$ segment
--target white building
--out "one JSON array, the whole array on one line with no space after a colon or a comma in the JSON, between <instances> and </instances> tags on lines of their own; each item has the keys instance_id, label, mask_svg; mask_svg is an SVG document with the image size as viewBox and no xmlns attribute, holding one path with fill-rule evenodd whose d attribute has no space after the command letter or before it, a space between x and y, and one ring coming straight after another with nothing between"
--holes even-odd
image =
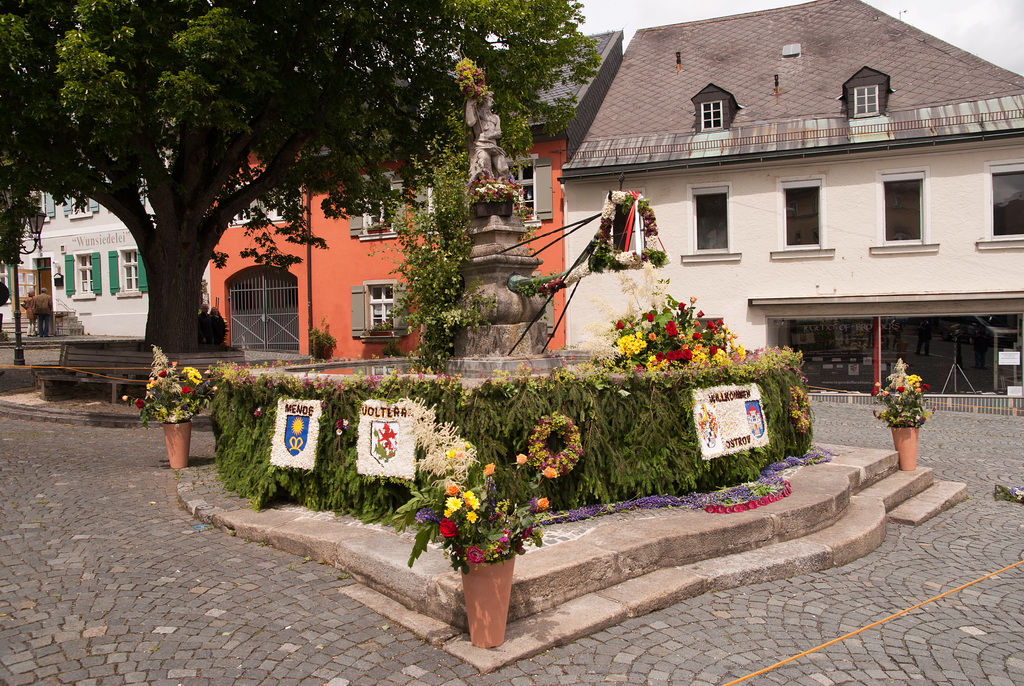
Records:
<instances>
[{"instance_id":1,"label":"white building","mask_svg":"<svg viewBox=\"0 0 1024 686\"><path fill-rule=\"evenodd\" d=\"M133 238L128 229L112 214L92 200L87 208L75 211L70 202L59 203L46 193L41 200L46 217L41 236L41 247L33 254L24 256L18 269L19 293L23 300L30 288L37 292L44 286L53 297L58 334L82 332L93 335L144 336L147 321L148 305L146 273ZM3 308L5 329L12 320L11 302ZM9 282L13 268L4 269L4 279ZM23 322L22 333L28 333L27 323Z\"/></svg>"},{"instance_id":2,"label":"white building","mask_svg":"<svg viewBox=\"0 0 1024 686\"><path fill-rule=\"evenodd\" d=\"M867 391L901 356L937 391L1019 393L1022 383L1020 358L1024 289L1024 79L932 37L857 0L821 0L797 6L638 31L585 142L563 172L569 223L599 212L609 189L639 190L651 201L670 262L664 272L677 299L696 294L707 317L723 318L747 346L788 345L803 351L810 385L823 389ZM586 297L575 297L570 307L569 342L579 341L583 325L599 316ZM615 277L599 274L584 282L590 292L614 301L619 297ZM584 249L590 236L581 231L566 242L569 262Z\"/></svg>"}]
</instances>

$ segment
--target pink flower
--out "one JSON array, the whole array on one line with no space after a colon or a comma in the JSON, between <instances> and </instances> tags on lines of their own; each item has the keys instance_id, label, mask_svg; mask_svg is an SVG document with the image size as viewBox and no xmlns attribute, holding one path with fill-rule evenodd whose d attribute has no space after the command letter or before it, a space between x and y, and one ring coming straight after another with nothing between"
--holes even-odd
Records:
<instances>
[{"instance_id":1,"label":"pink flower","mask_svg":"<svg viewBox=\"0 0 1024 686\"><path fill-rule=\"evenodd\" d=\"M483 551L479 548L475 546L469 546L466 551L466 559L472 564L481 564L484 562L485 558Z\"/></svg>"}]
</instances>

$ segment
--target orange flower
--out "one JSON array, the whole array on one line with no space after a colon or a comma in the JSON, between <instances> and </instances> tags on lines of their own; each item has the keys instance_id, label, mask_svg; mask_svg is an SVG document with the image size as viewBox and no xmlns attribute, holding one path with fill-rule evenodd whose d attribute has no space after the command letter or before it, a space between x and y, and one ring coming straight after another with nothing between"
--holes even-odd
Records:
<instances>
[{"instance_id":1,"label":"orange flower","mask_svg":"<svg viewBox=\"0 0 1024 686\"><path fill-rule=\"evenodd\" d=\"M657 335L654 333L652 332L648 334L648 336L649 340L653 341L657 340Z\"/></svg>"},{"instance_id":2,"label":"orange flower","mask_svg":"<svg viewBox=\"0 0 1024 686\"><path fill-rule=\"evenodd\" d=\"M543 470L543 476L549 479L553 479L557 477L557 472L553 467L548 467Z\"/></svg>"},{"instance_id":3,"label":"orange flower","mask_svg":"<svg viewBox=\"0 0 1024 686\"><path fill-rule=\"evenodd\" d=\"M549 501L545 496L537 500L537 507L542 510L547 509L549 505Z\"/></svg>"},{"instance_id":4,"label":"orange flower","mask_svg":"<svg viewBox=\"0 0 1024 686\"><path fill-rule=\"evenodd\" d=\"M449 484L447 487L445 492L447 496L454 496L458 494L459 490L457 485L453 484Z\"/></svg>"},{"instance_id":5,"label":"orange flower","mask_svg":"<svg viewBox=\"0 0 1024 686\"><path fill-rule=\"evenodd\" d=\"M492 463L488 463L485 467L483 472L485 476L492 476L495 472L495 465Z\"/></svg>"},{"instance_id":6,"label":"orange flower","mask_svg":"<svg viewBox=\"0 0 1024 686\"><path fill-rule=\"evenodd\" d=\"M525 454L519 453L521 454L517 454L516 459L517 464L522 465L526 463L527 461L527 457Z\"/></svg>"}]
</instances>

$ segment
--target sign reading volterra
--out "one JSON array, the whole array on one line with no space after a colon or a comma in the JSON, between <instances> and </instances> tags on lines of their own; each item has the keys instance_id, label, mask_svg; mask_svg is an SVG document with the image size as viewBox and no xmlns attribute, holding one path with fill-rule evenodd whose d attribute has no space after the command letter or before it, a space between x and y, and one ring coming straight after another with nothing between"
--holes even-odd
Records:
<instances>
[{"instance_id":1,"label":"sign reading volterra","mask_svg":"<svg viewBox=\"0 0 1024 686\"><path fill-rule=\"evenodd\" d=\"M381 477L392 477L410 480L415 479L416 470L415 455L416 441L415 428L418 416L416 403L404 400L395 402L368 400L361 405L358 425L357 472L362 475Z\"/></svg>"},{"instance_id":2,"label":"sign reading volterra","mask_svg":"<svg viewBox=\"0 0 1024 686\"><path fill-rule=\"evenodd\" d=\"M740 452L768 445L769 441L759 388L753 384L740 386L736 385L720 386L694 390L694 419L703 459L708 460L728 454Z\"/></svg>"}]
</instances>

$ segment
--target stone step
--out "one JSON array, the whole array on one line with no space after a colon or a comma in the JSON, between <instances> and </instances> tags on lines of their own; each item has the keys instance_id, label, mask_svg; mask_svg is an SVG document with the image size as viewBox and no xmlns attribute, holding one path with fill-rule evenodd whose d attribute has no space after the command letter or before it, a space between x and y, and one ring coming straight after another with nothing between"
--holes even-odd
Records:
<instances>
[{"instance_id":1,"label":"stone step","mask_svg":"<svg viewBox=\"0 0 1024 686\"><path fill-rule=\"evenodd\" d=\"M966 484L961 482L940 481L933 484L926 490L910 498L890 511L888 517L889 521L899 524L906 524L916 526L966 500L968 494Z\"/></svg>"},{"instance_id":2,"label":"stone step","mask_svg":"<svg viewBox=\"0 0 1024 686\"><path fill-rule=\"evenodd\" d=\"M874 484L858 492L859 496L878 499L882 501L887 512L891 511L910 498L926 490L933 482L933 470L928 467L920 467L911 471L897 471Z\"/></svg>"}]
</instances>

